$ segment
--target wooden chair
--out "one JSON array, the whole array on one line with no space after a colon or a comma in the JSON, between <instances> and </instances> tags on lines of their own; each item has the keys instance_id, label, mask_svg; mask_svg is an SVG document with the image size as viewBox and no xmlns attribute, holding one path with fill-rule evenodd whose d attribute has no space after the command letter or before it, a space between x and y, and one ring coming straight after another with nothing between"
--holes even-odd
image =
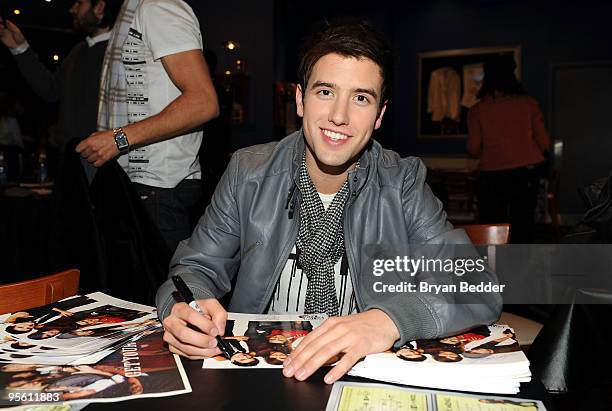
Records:
<instances>
[{"instance_id":1,"label":"wooden chair","mask_svg":"<svg viewBox=\"0 0 612 411\"><path fill-rule=\"evenodd\" d=\"M0 314L14 312L48 304L77 294L80 274L79 269L71 269L66 271L49 275L31 280L3 285L0 285Z\"/></svg>"},{"instance_id":2,"label":"wooden chair","mask_svg":"<svg viewBox=\"0 0 612 411\"><path fill-rule=\"evenodd\" d=\"M476 224L472 225L459 225L455 227L465 229L467 235L475 245L501 245L508 244L510 236L510 224Z\"/></svg>"},{"instance_id":3,"label":"wooden chair","mask_svg":"<svg viewBox=\"0 0 612 411\"><path fill-rule=\"evenodd\" d=\"M471 225L459 225L454 227L464 229L472 242L476 245L485 245L489 246L487 251L489 264L492 269L495 270L496 259L495 258L495 246L508 244L510 236L510 224L475 224Z\"/></svg>"},{"instance_id":4,"label":"wooden chair","mask_svg":"<svg viewBox=\"0 0 612 411\"><path fill-rule=\"evenodd\" d=\"M491 246L508 244L510 235L510 224L477 224L475 225L454 226L457 228L463 228L472 242L476 245L487 245ZM501 316L498 322L502 324L507 324L513 327L516 332L519 344L527 351L533 341L544 325L524 317L507 312L502 312ZM495 266L495 258L494 247L490 247L488 251L488 257L490 265L494 270Z\"/></svg>"}]
</instances>

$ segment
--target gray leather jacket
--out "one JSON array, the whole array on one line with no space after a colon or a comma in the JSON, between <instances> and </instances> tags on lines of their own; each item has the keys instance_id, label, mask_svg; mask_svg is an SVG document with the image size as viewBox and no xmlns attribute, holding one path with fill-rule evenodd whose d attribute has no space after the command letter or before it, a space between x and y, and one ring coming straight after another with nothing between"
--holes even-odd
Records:
<instances>
[{"instance_id":1,"label":"gray leather jacket","mask_svg":"<svg viewBox=\"0 0 612 411\"><path fill-rule=\"evenodd\" d=\"M299 131L278 142L249 147L236 152L220 181L209 205L190 238L179 245L172 260L170 275L180 274L192 291L196 299L220 298L233 289L229 312L266 313L274 288L296 239L299 225L299 191L296 187L297 175L305 147L303 133ZM476 303L442 302L436 298L413 293L397 293L377 294L371 292L372 267L364 263L364 245L393 248L397 244L471 244L463 230L455 230L447 220L441 204L425 183L426 167L415 157L403 158L372 140L360 159L359 167L349 173L350 195L344 217L345 248L359 312L376 307L386 312L395 323L401 335L398 344L418 338L432 338L455 333L480 324L488 324L498 319L501 308L501 297L497 294L483 294ZM168 280L159 289L156 299L160 317L165 319L174 303L172 282ZM496 281L495 275L486 271L477 276L464 276L461 281Z\"/></svg>"}]
</instances>

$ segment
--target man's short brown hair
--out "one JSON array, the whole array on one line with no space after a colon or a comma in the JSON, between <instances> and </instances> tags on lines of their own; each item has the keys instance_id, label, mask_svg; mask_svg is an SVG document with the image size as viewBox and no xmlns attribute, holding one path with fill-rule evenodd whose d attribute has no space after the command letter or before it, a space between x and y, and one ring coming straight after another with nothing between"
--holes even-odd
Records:
<instances>
[{"instance_id":1,"label":"man's short brown hair","mask_svg":"<svg viewBox=\"0 0 612 411\"><path fill-rule=\"evenodd\" d=\"M301 59L298 71L298 81L304 93L314 66L319 59L329 54L337 54L344 57L351 57L359 59L366 58L371 60L379 66L382 79L382 89L380 103L381 108L389 99L391 94L393 79L393 52L386 37L372 25L368 21L350 21L332 24L326 22L324 29L317 32L305 43L301 55Z\"/></svg>"}]
</instances>

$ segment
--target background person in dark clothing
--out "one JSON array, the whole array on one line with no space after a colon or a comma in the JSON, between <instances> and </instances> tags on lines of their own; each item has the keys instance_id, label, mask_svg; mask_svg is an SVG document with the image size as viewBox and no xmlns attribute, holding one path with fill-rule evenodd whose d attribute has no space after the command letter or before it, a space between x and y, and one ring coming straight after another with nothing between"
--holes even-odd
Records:
<instances>
[{"instance_id":1,"label":"background person in dark clothing","mask_svg":"<svg viewBox=\"0 0 612 411\"><path fill-rule=\"evenodd\" d=\"M97 130L98 96L102 63L109 36L122 1L118 0L76 0L70 9L70 13L73 17L73 26L75 30L87 36L85 40L76 44L55 72L50 72L41 62L38 56L30 47L19 27L8 20L0 21L0 40L14 56L19 69L29 85L42 99L49 103L59 101L60 105L57 128L57 140L61 153L66 142L75 138L82 139Z\"/></svg>"},{"instance_id":2,"label":"background person in dark clothing","mask_svg":"<svg viewBox=\"0 0 612 411\"><path fill-rule=\"evenodd\" d=\"M550 138L545 127L542 113L536 100L526 95L514 72L516 65L511 55L501 55L485 63L485 75L482 87L477 96L482 99L470 109L468 116L469 137L467 143L467 152L478 157L480 171L477 194L481 223L510 223L512 227L512 243L532 243L534 216L539 180L539 167L545 160L543 153L550 144Z\"/></svg>"}]
</instances>

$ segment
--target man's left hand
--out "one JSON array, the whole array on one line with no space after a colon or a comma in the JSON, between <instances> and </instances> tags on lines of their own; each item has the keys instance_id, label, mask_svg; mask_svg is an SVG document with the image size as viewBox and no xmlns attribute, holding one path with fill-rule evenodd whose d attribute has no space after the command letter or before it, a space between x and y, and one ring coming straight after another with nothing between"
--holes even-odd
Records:
<instances>
[{"instance_id":1,"label":"man's left hand","mask_svg":"<svg viewBox=\"0 0 612 411\"><path fill-rule=\"evenodd\" d=\"M115 142L114 135L112 130L107 130L103 131L95 132L77 145L76 150L80 155L95 167L99 167L115 157L120 153Z\"/></svg>"},{"instance_id":2,"label":"man's left hand","mask_svg":"<svg viewBox=\"0 0 612 411\"><path fill-rule=\"evenodd\" d=\"M333 383L350 370L355 363L368 354L382 352L390 348L400 336L399 331L389 316L379 309L372 309L362 313L341 317L333 317L328 319L320 326L307 335L284 363L283 375L287 377L293 377L301 381L306 379L327 362L331 358L342 354L342 359L326 374L324 379L327 384Z\"/></svg>"}]
</instances>

